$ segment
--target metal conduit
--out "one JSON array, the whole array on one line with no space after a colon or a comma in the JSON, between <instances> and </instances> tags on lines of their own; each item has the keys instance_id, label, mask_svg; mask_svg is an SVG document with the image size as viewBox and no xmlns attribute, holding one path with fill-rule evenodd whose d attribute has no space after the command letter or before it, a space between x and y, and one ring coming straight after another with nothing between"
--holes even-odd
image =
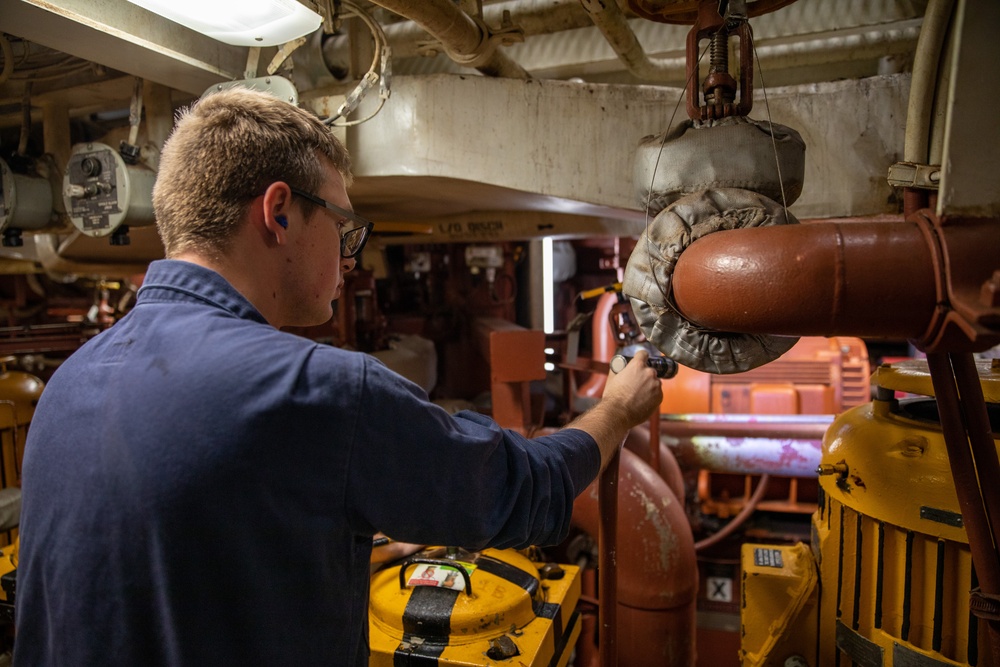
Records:
<instances>
[{"instance_id":1,"label":"metal conduit","mask_svg":"<svg viewBox=\"0 0 1000 667\"><path fill-rule=\"evenodd\" d=\"M931 122L942 49L953 11L954 0L930 0L926 10L915 54L908 104L904 143L904 161L926 164L929 158L929 144L931 133Z\"/></svg>"},{"instance_id":2,"label":"metal conduit","mask_svg":"<svg viewBox=\"0 0 1000 667\"><path fill-rule=\"evenodd\" d=\"M483 7L483 19L489 26L497 26L502 23L505 13L509 13L512 23L521 29L525 37L548 34L591 26L592 21L581 6L579 0L515 0L487 5ZM426 41L427 36L426 31L418 22L408 21L383 26L394 57L401 58L419 56L418 42Z\"/></svg>"},{"instance_id":3,"label":"metal conduit","mask_svg":"<svg viewBox=\"0 0 1000 667\"><path fill-rule=\"evenodd\" d=\"M740 229L707 235L691 244L678 259L671 284L675 304L684 317L705 328L721 331L779 335L844 335L920 339L927 329L936 308L934 254L917 222L821 222L776 227Z\"/></svg>"},{"instance_id":4,"label":"metal conduit","mask_svg":"<svg viewBox=\"0 0 1000 667\"><path fill-rule=\"evenodd\" d=\"M417 22L430 34L441 42L443 47L454 61L465 66L472 67L489 76L526 79L531 77L524 69L495 47L481 26L458 7L447 0L374 0L375 4Z\"/></svg>"}]
</instances>

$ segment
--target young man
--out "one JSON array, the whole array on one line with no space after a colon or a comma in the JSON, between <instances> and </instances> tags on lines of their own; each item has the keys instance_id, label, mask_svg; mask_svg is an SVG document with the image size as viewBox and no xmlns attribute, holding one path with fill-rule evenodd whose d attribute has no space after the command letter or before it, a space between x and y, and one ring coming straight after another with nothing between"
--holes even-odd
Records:
<instances>
[{"instance_id":1,"label":"young man","mask_svg":"<svg viewBox=\"0 0 1000 667\"><path fill-rule=\"evenodd\" d=\"M343 351L279 331L281 327L324 323L372 227L351 211L349 159L342 145L310 114L262 93L234 89L204 98L181 116L163 152L153 199L168 259L151 264L133 311L66 361L47 385L34 417L25 456L14 662L19 665L363 665L367 663L366 610L372 537L379 530L401 541L481 548L558 543L567 533L574 499L607 463L629 428L645 420L661 401L660 383L644 363L633 363L608 382L603 401L563 431L530 441L474 413L451 416L428 401L424 392L365 354Z\"/></svg>"}]
</instances>

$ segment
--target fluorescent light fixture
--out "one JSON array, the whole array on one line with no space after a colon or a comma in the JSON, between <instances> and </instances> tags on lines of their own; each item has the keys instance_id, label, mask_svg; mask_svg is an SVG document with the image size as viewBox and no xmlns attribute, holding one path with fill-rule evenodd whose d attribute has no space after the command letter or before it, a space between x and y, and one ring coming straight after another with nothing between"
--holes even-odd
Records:
<instances>
[{"instance_id":1,"label":"fluorescent light fixture","mask_svg":"<svg viewBox=\"0 0 1000 667\"><path fill-rule=\"evenodd\" d=\"M551 238L546 237L542 239L542 259L543 305L543 329L545 333L552 333L554 330L554 321L555 317L554 308L554 273L553 242Z\"/></svg>"},{"instance_id":2,"label":"fluorescent light fixture","mask_svg":"<svg viewBox=\"0 0 1000 667\"><path fill-rule=\"evenodd\" d=\"M317 30L323 21L321 16L295 0L185 0L128 0L133 3L159 15L227 44L251 47L277 46Z\"/></svg>"}]
</instances>

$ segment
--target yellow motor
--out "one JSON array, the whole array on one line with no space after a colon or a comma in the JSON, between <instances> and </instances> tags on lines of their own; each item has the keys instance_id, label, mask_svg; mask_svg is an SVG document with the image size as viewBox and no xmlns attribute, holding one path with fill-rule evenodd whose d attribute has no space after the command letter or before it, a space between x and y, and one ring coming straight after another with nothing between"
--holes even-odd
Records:
<instances>
[{"instance_id":1,"label":"yellow motor","mask_svg":"<svg viewBox=\"0 0 1000 667\"><path fill-rule=\"evenodd\" d=\"M821 462L819 510L813 515L812 548L745 544L743 554L742 658L744 667L770 665L876 665L880 667L977 665L982 661L977 624L969 609L969 592L977 586L969 546L926 363L917 361L880 367L873 376L878 395L872 403L849 410L837 418L824 437ZM1000 446L1000 364L985 361L977 363L995 442Z\"/></svg>"},{"instance_id":2,"label":"yellow motor","mask_svg":"<svg viewBox=\"0 0 1000 667\"><path fill-rule=\"evenodd\" d=\"M389 667L432 660L440 666L522 665L526 667L556 666L565 667L580 631L579 613L576 608L580 593L580 571L576 566L536 562L516 550L489 550L473 553L450 548L434 548L420 552L397 565L380 570L372 577L369 616L371 667Z\"/></svg>"}]
</instances>

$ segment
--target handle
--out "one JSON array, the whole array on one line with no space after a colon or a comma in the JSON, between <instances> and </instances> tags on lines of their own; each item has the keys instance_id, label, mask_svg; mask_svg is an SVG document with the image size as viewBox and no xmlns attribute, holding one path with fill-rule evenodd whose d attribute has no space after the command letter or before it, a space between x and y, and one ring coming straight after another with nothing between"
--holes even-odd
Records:
<instances>
[{"instance_id":1,"label":"handle","mask_svg":"<svg viewBox=\"0 0 1000 667\"><path fill-rule=\"evenodd\" d=\"M669 379L675 376L678 370L678 365L676 361L667 357L659 356L647 358L647 365L655 370L658 378L665 379ZM614 355L609 364L610 370L616 374L622 371L632 358L631 356L621 355Z\"/></svg>"}]
</instances>

